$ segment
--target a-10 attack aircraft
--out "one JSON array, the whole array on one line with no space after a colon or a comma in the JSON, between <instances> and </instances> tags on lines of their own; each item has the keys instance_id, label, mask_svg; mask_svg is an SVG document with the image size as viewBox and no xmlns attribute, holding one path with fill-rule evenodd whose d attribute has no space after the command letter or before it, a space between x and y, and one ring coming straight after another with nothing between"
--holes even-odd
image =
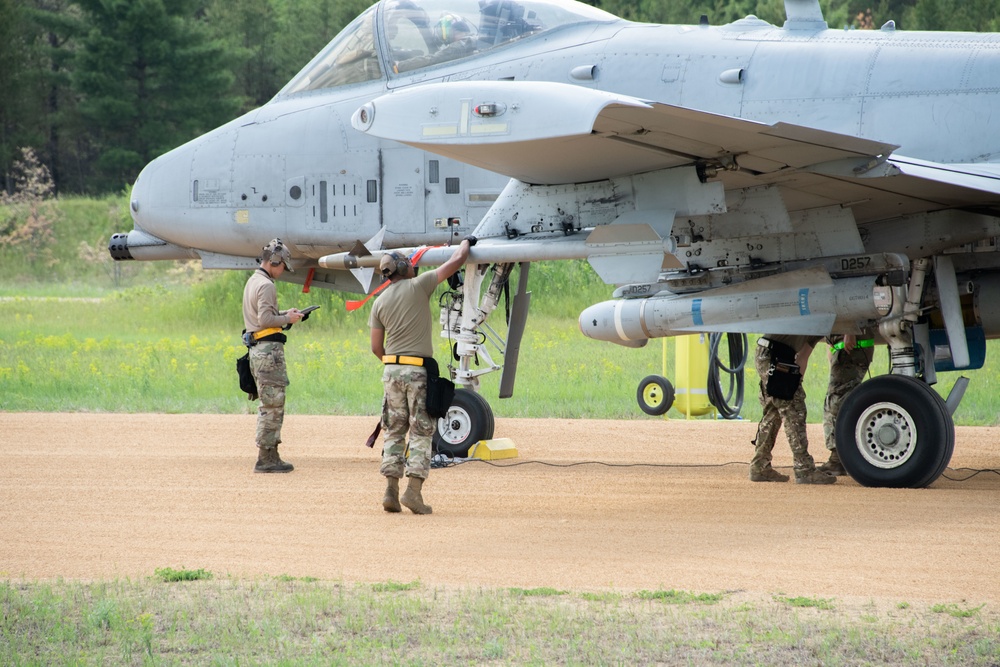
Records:
<instances>
[{"instance_id":1,"label":"a-10 attack aircraft","mask_svg":"<svg viewBox=\"0 0 1000 667\"><path fill-rule=\"evenodd\" d=\"M266 240L280 236L292 250L296 271L288 279L366 294L379 284L372 269L386 249L439 246L473 232L480 242L472 249L460 297L444 310L442 333L456 341L458 398L437 436L456 451L493 434L493 411L477 391L480 374L504 367L499 394L509 396L527 307L526 270L531 261L585 257L615 293L581 313L580 329L591 338L639 347L652 338L699 332L816 334L872 332L889 347L892 373L867 380L847 398L838 423L838 447L849 474L865 486L926 487L945 470L955 445L952 415L965 385L960 379L946 402L932 388L936 371L981 368L988 340L1000 336L1000 34L905 32L889 23L874 31L828 29L817 0L785 0L787 20L779 27L750 16L727 25L652 25L629 22L571 0L380 0L351 23L269 103L151 162L136 180L130 201L136 229L110 240L115 259L200 259L207 268L250 269ZM507 339L495 341L507 365L493 361L483 342L496 334L485 323L516 263L521 269ZM452 249L431 247L417 261L426 267L442 263Z\"/></svg>"}]
</instances>

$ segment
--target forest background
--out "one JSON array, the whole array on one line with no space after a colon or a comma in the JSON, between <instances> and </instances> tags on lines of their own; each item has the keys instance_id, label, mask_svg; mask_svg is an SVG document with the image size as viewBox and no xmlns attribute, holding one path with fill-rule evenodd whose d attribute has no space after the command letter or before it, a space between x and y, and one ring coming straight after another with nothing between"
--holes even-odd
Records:
<instances>
[{"instance_id":1,"label":"forest background","mask_svg":"<svg viewBox=\"0 0 1000 667\"><path fill-rule=\"evenodd\" d=\"M53 194L99 195L120 192L131 184L142 167L157 156L266 102L352 19L371 3L366 0L0 0L0 191L12 195L17 188L14 166L27 147L52 176ZM876 29L891 18L899 29L1000 31L1000 0L820 0L829 26L850 29ZM752 14L780 26L784 20L784 0L593 0L589 3L629 20L663 23L697 23L704 14L712 24L724 24Z\"/></svg>"}]
</instances>

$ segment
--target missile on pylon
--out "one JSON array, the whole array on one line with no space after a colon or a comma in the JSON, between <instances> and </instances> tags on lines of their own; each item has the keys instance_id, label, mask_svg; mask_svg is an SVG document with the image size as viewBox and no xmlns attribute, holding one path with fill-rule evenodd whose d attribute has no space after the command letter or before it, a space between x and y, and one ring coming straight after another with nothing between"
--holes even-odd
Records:
<instances>
[{"instance_id":1,"label":"missile on pylon","mask_svg":"<svg viewBox=\"0 0 1000 667\"><path fill-rule=\"evenodd\" d=\"M633 347L640 346L648 339L697 332L776 333L811 335L827 335L834 331L859 331L889 313L895 298L894 288L880 285L876 276L834 279L823 269L816 268L781 274L732 286L681 296L661 291L647 297L617 299L596 304L585 309L579 317L580 330L586 337Z\"/></svg>"},{"instance_id":2,"label":"missile on pylon","mask_svg":"<svg viewBox=\"0 0 1000 667\"><path fill-rule=\"evenodd\" d=\"M561 235L546 234L523 235L513 239L482 239L471 249L467 263L480 264L575 259L586 259L607 284L621 284L643 280L652 281L657 279L662 269L665 256L677 250L674 240L670 235L663 239L648 223L617 223L593 228L585 234ZM347 270L363 268L377 268L382 255L393 250L373 250L366 254L359 254L353 250L324 256L317 261L321 268ZM418 266L439 266L448 260L455 250L454 246L437 246L426 249L414 263ZM410 255L414 249L400 249L395 250Z\"/></svg>"}]
</instances>

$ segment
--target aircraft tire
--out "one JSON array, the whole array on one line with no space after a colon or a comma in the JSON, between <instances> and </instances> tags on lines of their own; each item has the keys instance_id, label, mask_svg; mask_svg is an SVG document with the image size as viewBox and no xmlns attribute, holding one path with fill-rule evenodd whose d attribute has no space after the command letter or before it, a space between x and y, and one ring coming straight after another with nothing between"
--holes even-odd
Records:
<instances>
[{"instance_id":1,"label":"aircraft tire","mask_svg":"<svg viewBox=\"0 0 1000 667\"><path fill-rule=\"evenodd\" d=\"M672 406L675 398L675 391L668 379L658 375L649 375L639 383L637 390L637 402L644 413L654 416L664 415Z\"/></svg>"},{"instance_id":2,"label":"aircraft tire","mask_svg":"<svg viewBox=\"0 0 1000 667\"><path fill-rule=\"evenodd\" d=\"M842 406L836 424L837 448L843 465L852 478L864 486L898 488L923 488L934 482L948 466L954 449L954 423L944 401L930 386L916 378L894 375L884 375L865 382L849 394Z\"/></svg>"},{"instance_id":3,"label":"aircraft tire","mask_svg":"<svg viewBox=\"0 0 1000 667\"><path fill-rule=\"evenodd\" d=\"M495 425L493 412L485 398L471 390L460 389L455 391L455 396L447 415L439 420L432 440L434 453L440 453L455 457L467 457L470 447L481 440L493 439Z\"/></svg>"}]
</instances>

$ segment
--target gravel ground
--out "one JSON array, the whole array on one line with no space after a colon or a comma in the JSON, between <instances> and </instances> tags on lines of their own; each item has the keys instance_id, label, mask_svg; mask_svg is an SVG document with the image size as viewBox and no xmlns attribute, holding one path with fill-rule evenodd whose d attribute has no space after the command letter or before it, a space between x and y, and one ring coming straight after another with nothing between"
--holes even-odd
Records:
<instances>
[{"instance_id":1,"label":"gravel ground","mask_svg":"<svg viewBox=\"0 0 1000 667\"><path fill-rule=\"evenodd\" d=\"M755 423L649 419L630 421L497 419L496 435L514 440L519 457L491 464L472 462L433 471L424 491L433 516L383 513L377 452L362 446L376 417L287 416L280 453L297 468L288 475L252 474L254 415L69 414L0 413L0 572L7 578L83 580L144 577L163 567L199 569L242 577L287 575L348 582L419 581L428 586L547 587L577 591L662 589L892 601L1000 603L1000 475L990 472L972 476L961 468L1000 469L1000 428L958 428L952 467L927 490L867 489L846 478L826 487L749 483L747 469ZM779 435L774 465L789 468L792 461L784 437ZM820 425L809 425L816 460L825 460Z\"/></svg>"}]
</instances>

